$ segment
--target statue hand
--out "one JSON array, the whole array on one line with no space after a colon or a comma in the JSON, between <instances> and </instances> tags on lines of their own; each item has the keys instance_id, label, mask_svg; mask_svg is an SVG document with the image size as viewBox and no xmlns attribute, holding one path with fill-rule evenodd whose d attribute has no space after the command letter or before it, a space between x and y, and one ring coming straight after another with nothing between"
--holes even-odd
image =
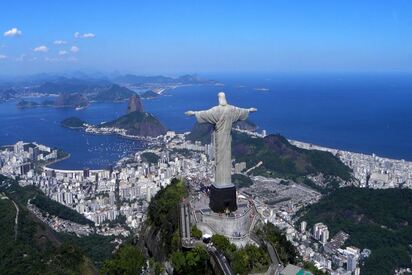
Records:
<instances>
[{"instance_id":1,"label":"statue hand","mask_svg":"<svg viewBox=\"0 0 412 275\"><path fill-rule=\"evenodd\" d=\"M255 112L258 110L255 108L249 108L249 110L248 108L249 112Z\"/></svg>"},{"instance_id":2,"label":"statue hand","mask_svg":"<svg viewBox=\"0 0 412 275\"><path fill-rule=\"evenodd\" d=\"M185 115L190 116L196 115L195 114L195 112L193 111L189 111L185 112Z\"/></svg>"}]
</instances>

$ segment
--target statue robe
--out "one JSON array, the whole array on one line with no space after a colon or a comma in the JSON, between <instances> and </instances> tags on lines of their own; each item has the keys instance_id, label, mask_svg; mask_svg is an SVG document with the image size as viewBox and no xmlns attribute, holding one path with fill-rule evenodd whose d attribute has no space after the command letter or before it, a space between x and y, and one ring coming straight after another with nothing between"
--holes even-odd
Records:
<instances>
[{"instance_id":1,"label":"statue robe","mask_svg":"<svg viewBox=\"0 0 412 275\"><path fill-rule=\"evenodd\" d=\"M214 135L215 157L215 187L224 188L233 186L231 179L231 172L232 168L231 161L231 131L233 123L239 120L245 120L248 116L250 110L228 105L223 106L219 105L208 110L195 112L196 119L200 123L208 123L213 124L215 133Z\"/></svg>"}]
</instances>

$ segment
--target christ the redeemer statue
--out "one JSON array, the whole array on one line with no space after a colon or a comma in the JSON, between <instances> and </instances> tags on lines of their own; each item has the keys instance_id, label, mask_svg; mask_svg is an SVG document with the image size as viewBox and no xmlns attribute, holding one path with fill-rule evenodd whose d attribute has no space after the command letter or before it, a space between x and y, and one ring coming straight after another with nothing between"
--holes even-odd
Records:
<instances>
[{"instance_id":1,"label":"christ the redeemer statue","mask_svg":"<svg viewBox=\"0 0 412 275\"><path fill-rule=\"evenodd\" d=\"M231 131L233 123L240 120L245 120L248 116L250 112L255 112L256 108L245 109L230 105L227 103L224 92L219 92L218 97L219 105L204 111L189 111L184 114L191 116L194 115L199 123L209 123L214 126L215 166L215 181L211 188L210 201L210 206L212 210L216 212L233 211L237 209L236 200L236 191L235 187L231 181L231 170L232 166L231 161Z\"/></svg>"}]
</instances>

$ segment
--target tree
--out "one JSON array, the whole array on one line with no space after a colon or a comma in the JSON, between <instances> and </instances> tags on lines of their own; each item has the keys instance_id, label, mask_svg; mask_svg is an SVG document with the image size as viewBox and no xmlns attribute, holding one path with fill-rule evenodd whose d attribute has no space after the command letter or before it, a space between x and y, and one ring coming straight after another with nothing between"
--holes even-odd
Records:
<instances>
[{"instance_id":1,"label":"tree","mask_svg":"<svg viewBox=\"0 0 412 275\"><path fill-rule=\"evenodd\" d=\"M141 154L141 157L142 159L150 164L157 164L159 160L160 157L154 153L150 152L145 152Z\"/></svg>"},{"instance_id":2,"label":"tree","mask_svg":"<svg viewBox=\"0 0 412 275\"><path fill-rule=\"evenodd\" d=\"M101 270L101 274L112 275L127 275L140 274L145 263L145 259L143 255L139 249L131 244L127 244L119 248L119 249L116 253L113 258L105 261Z\"/></svg>"},{"instance_id":3,"label":"tree","mask_svg":"<svg viewBox=\"0 0 412 275\"><path fill-rule=\"evenodd\" d=\"M236 250L236 246L235 245L230 243L230 242L225 236L217 234L214 234L211 239L212 242L216 248L222 251L229 260L233 259L233 255Z\"/></svg>"},{"instance_id":4,"label":"tree","mask_svg":"<svg viewBox=\"0 0 412 275\"><path fill-rule=\"evenodd\" d=\"M161 231L162 243L162 251L164 255L167 255L174 251L177 247L179 238L178 233L178 226L179 214L178 207L180 202L187 194L186 186L182 180L173 179L171 184L157 193L150 203L148 210L148 217L151 225L155 227L157 231Z\"/></svg>"},{"instance_id":5,"label":"tree","mask_svg":"<svg viewBox=\"0 0 412 275\"><path fill-rule=\"evenodd\" d=\"M285 235L283 235L279 229L275 227L272 223L268 223L260 230L259 230L258 234L261 238L266 240L270 242L274 247L278 253L280 260L284 263L296 263L297 252L293 245L286 239Z\"/></svg>"},{"instance_id":6,"label":"tree","mask_svg":"<svg viewBox=\"0 0 412 275\"><path fill-rule=\"evenodd\" d=\"M186 265L186 261L185 254L182 252L178 251L173 253L172 254L170 258L175 272L176 271L178 273L182 273L185 269Z\"/></svg>"},{"instance_id":7,"label":"tree","mask_svg":"<svg viewBox=\"0 0 412 275\"><path fill-rule=\"evenodd\" d=\"M202 231L199 230L196 225L194 225L191 230L191 234L194 238L199 239L203 238L202 237Z\"/></svg>"},{"instance_id":8,"label":"tree","mask_svg":"<svg viewBox=\"0 0 412 275\"><path fill-rule=\"evenodd\" d=\"M230 250L236 250L235 246L234 249L233 248L234 245L230 243L230 241L225 236L218 234L214 234L211 239L212 242L217 249L224 251L228 249Z\"/></svg>"},{"instance_id":9,"label":"tree","mask_svg":"<svg viewBox=\"0 0 412 275\"><path fill-rule=\"evenodd\" d=\"M248 244L243 248L236 251L233 258L232 262L232 267L235 273L240 274L245 274L266 271L269 265L269 258L264 249L253 245Z\"/></svg>"},{"instance_id":10,"label":"tree","mask_svg":"<svg viewBox=\"0 0 412 275\"><path fill-rule=\"evenodd\" d=\"M172 253L171 257L170 257L175 273L180 274L193 274L206 273L208 270L207 261L208 263L208 253L202 246L198 246L187 252L180 252L180 251Z\"/></svg>"}]
</instances>

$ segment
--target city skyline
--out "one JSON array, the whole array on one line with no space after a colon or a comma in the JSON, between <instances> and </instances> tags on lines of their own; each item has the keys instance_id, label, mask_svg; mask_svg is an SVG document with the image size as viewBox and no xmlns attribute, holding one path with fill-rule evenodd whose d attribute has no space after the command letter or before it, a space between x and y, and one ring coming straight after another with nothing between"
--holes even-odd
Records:
<instances>
[{"instance_id":1,"label":"city skyline","mask_svg":"<svg viewBox=\"0 0 412 275\"><path fill-rule=\"evenodd\" d=\"M146 74L160 73L165 74L227 72L306 72L333 71L394 71L411 72L412 40L409 34L410 19L412 14L411 4L406 1L385 1L378 3L367 1L361 3L353 1L338 2L320 1L293 4L280 1L254 3L242 2L168 2L136 3L128 1L122 3L89 1L51 2L45 1L35 2L24 1L13 3L1 4L3 13L0 19L0 68L4 74L14 75L47 72L58 73L78 70L111 72L116 71Z\"/></svg>"}]
</instances>

